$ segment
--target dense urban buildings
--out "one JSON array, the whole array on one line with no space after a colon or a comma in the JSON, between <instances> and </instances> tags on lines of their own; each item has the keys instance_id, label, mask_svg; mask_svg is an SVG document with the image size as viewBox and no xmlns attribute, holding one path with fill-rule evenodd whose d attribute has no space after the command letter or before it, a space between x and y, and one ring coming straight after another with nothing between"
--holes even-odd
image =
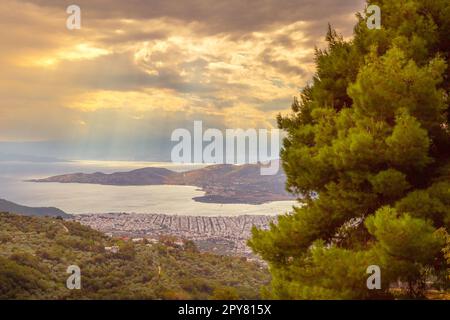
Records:
<instances>
[{"instance_id":1,"label":"dense urban buildings","mask_svg":"<svg viewBox=\"0 0 450 320\"><path fill-rule=\"evenodd\" d=\"M251 230L253 226L260 228L268 228L271 222L275 220L274 216L254 215L228 216L188 216L160 214L112 213L110 214L84 214L74 216L74 220L110 235L135 239L142 238L157 240L162 236L173 236L181 240L192 240L200 250L230 255L244 256L250 258L255 258L250 249L246 243L251 235Z\"/></svg>"}]
</instances>

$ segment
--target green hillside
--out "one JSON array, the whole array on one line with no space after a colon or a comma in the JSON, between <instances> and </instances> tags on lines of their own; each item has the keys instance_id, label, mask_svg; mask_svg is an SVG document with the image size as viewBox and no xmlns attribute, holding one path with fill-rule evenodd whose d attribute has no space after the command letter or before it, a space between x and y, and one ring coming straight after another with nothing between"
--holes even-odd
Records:
<instances>
[{"instance_id":1,"label":"green hillside","mask_svg":"<svg viewBox=\"0 0 450 320\"><path fill-rule=\"evenodd\" d=\"M270 281L267 270L254 263L248 262L243 259L199 253L191 243L187 243L183 246L177 246L167 239L164 244L135 243L108 237L101 233L75 222L71 222L56 218L21 216L0 212L0 298L7 299L146 299L203 299L226 298L259 299L260 288ZM66 272L68 265L78 265L81 270L81 290L70 290L66 288L66 281L69 276ZM104 247L118 246L120 250L116 253L108 252Z\"/></svg>"}]
</instances>

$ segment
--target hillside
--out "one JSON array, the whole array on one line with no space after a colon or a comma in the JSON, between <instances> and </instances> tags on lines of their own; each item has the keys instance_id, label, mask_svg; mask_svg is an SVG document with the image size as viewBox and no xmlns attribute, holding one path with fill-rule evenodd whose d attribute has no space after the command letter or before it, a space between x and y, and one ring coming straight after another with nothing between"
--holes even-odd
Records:
<instances>
[{"instance_id":1,"label":"hillside","mask_svg":"<svg viewBox=\"0 0 450 320\"><path fill-rule=\"evenodd\" d=\"M4 299L193 299L236 298L247 299L259 299L259 288L269 281L268 272L259 265L248 262L244 259L220 256L198 252L191 242L187 242L182 246L177 245L169 238L162 244L137 243L107 237L103 234L78 223L53 218L31 217L0 213L0 297ZM81 270L81 290L67 290L66 285L67 275L66 270L69 265L78 265ZM116 253L109 252L104 247L118 246L120 250Z\"/></svg>"},{"instance_id":2,"label":"hillside","mask_svg":"<svg viewBox=\"0 0 450 320\"><path fill-rule=\"evenodd\" d=\"M21 205L2 199L0 199L0 212L13 212L19 214L30 216L46 216L68 218L72 216L59 209L54 207L29 207Z\"/></svg>"},{"instance_id":3,"label":"hillside","mask_svg":"<svg viewBox=\"0 0 450 320\"><path fill-rule=\"evenodd\" d=\"M194 198L194 200L201 202L226 203L239 203L260 204L265 202L285 200L293 200L293 196L286 192L285 187L286 178L281 168L276 175L260 175L261 164L234 165L228 164L210 165L201 169L184 172L175 172L167 169L151 167L139 169L127 172L119 172L108 174L98 172L90 174L78 173L61 175L40 179L29 180L35 182L80 183L110 185L187 185L196 186L203 189L206 194L201 197Z\"/></svg>"}]
</instances>

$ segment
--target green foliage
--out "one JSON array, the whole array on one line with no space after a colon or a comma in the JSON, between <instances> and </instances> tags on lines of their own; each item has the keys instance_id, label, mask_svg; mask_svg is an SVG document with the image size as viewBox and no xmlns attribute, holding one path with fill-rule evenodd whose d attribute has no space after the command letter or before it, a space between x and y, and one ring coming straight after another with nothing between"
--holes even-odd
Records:
<instances>
[{"instance_id":1,"label":"green foliage","mask_svg":"<svg viewBox=\"0 0 450 320\"><path fill-rule=\"evenodd\" d=\"M214 299L215 289L231 288L230 298L237 295L242 299L259 299L259 288L270 281L266 270L258 265L233 257L220 256L198 252L192 243L185 248L160 244L135 243L111 238L78 223L53 218L29 217L0 213L0 227L3 241L0 241L0 298L5 299L185 299ZM78 265L81 270L81 290L70 290L66 288L66 281L69 275L65 272L70 265ZM119 246L119 251L115 253L106 251L105 247Z\"/></svg>"},{"instance_id":2,"label":"green foliage","mask_svg":"<svg viewBox=\"0 0 450 320\"><path fill-rule=\"evenodd\" d=\"M406 175L401 172L394 169L388 169L380 172L369 178L373 191L374 192L386 198L397 198L403 194L410 186L406 179Z\"/></svg>"},{"instance_id":3,"label":"green foliage","mask_svg":"<svg viewBox=\"0 0 450 320\"><path fill-rule=\"evenodd\" d=\"M365 299L387 297L392 293L389 288L398 284L405 289L406 297L422 297L427 284L439 289L449 287L445 243L450 221L450 201L449 58L450 4L444 0L429 1L409 0L389 1L367 1L380 6L382 14L382 29L369 30L362 16L355 27L353 40L347 42L329 27L327 35L328 48L316 52L317 72L312 81L293 102L291 115L277 118L279 127L287 132L281 153L283 167L287 175L287 190L300 196L302 204L289 214L281 216L269 230L253 230L253 236L249 243L253 250L269 263L272 280L271 286L264 291L269 297L293 299ZM366 286L366 268L371 264L380 265L382 272L382 290L368 290Z\"/></svg>"},{"instance_id":4,"label":"green foliage","mask_svg":"<svg viewBox=\"0 0 450 320\"><path fill-rule=\"evenodd\" d=\"M285 268L277 269L277 275L272 283L272 289L275 294L273 298L282 299L292 299L298 297L302 297L302 299L358 299L367 298L370 296L366 286L366 270L368 266L380 262L373 251L352 251L334 246L330 247L325 247L323 241L317 241L308 249L304 256L300 259L293 257L289 260ZM371 297L386 298L384 292L377 292L377 295Z\"/></svg>"},{"instance_id":5,"label":"green foliage","mask_svg":"<svg viewBox=\"0 0 450 320\"><path fill-rule=\"evenodd\" d=\"M450 237L447 233L446 238L446 245L443 249L444 256L448 264L450 265ZM450 270L447 270L447 274L449 281L450 279Z\"/></svg>"},{"instance_id":6,"label":"green foliage","mask_svg":"<svg viewBox=\"0 0 450 320\"><path fill-rule=\"evenodd\" d=\"M240 298L236 289L232 287L219 287L221 288L216 288L213 293L212 299L217 300L239 300L239 298Z\"/></svg>"},{"instance_id":7,"label":"green foliage","mask_svg":"<svg viewBox=\"0 0 450 320\"><path fill-rule=\"evenodd\" d=\"M365 221L368 231L378 240L377 244L386 254L399 259L405 260L409 260L414 263L423 264L428 264L432 263L438 253L442 248L445 241L442 236L436 233L436 229L427 220L411 217L408 213L399 215L396 210L388 207L384 207L377 211L375 215L368 217Z\"/></svg>"},{"instance_id":8,"label":"green foliage","mask_svg":"<svg viewBox=\"0 0 450 320\"><path fill-rule=\"evenodd\" d=\"M129 241L120 241L118 246L119 248L119 252L118 257L119 255L122 259L129 260L133 260L136 256L136 252L135 247L133 243Z\"/></svg>"},{"instance_id":9,"label":"green foliage","mask_svg":"<svg viewBox=\"0 0 450 320\"><path fill-rule=\"evenodd\" d=\"M31 267L24 266L12 260L10 260L0 256L0 284L1 282L0 291L0 296L4 299L13 299L11 298L22 299L37 294L41 291L50 289L45 280L45 274L39 272Z\"/></svg>"}]
</instances>

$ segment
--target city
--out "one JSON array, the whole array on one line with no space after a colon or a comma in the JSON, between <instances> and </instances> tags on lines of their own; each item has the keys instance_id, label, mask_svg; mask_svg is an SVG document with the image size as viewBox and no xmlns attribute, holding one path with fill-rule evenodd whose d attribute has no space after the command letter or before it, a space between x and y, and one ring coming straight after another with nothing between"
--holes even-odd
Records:
<instances>
[{"instance_id":1,"label":"city","mask_svg":"<svg viewBox=\"0 0 450 320\"><path fill-rule=\"evenodd\" d=\"M73 220L111 236L135 239L146 238L146 239L155 240L162 236L172 236L182 240L190 240L194 242L199 250L226 255L242 256L251 259L256 259L250 248L245 244L251 235L251 230L253 226L263 229L267 229L272 221L273 223L276 218L272 216L258 215L224 216L188 216L161 214L112 213L107 214L85 214L75 215Z\"/></svg>"}]
</instances>

